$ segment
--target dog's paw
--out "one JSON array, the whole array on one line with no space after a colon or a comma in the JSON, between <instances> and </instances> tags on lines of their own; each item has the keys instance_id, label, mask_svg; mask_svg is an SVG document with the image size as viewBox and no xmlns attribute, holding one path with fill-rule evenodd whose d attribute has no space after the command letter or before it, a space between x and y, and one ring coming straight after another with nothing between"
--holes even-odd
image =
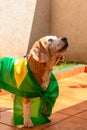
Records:
<instances>
[{"instance_id":1,"label":"dog's paw","mask_svg":"<svg viewBox=\"0 0 87 130\"><path fill-rule=\"evenodd\" d=\"M28 128L32 128L34 126L31 120L27 121L24 122L24 127Z\"/></svg>"}]
</instances>

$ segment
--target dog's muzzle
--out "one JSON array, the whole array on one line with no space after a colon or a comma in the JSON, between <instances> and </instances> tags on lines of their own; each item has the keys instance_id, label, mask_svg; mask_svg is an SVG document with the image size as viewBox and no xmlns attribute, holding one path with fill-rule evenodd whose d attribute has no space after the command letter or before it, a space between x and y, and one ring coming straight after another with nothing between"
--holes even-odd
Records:
<instances>
[{"instance_id":1,"label":"dog's muzzle","mask_svg":"<svg viewBox=\"0 0 87 130\"><path fill-rule=\"evenodd\" d=\"M66 39L65 37L61 39L65 44L65 47L68 47L67 37Z\"/></svg>"},{"instance_id":2,"label":"dog's muzzle","mask_svg":"<svg viewBox=\"0 0 87 130\"><path fill-rule=\"evenodd\" d=\"M60 49L60 51L65 50L67 49L68 45L67 37L66 39L65 37L61 39L64 43L64 47L63 45L62 49Z\"/></svg>"}]
</instances>

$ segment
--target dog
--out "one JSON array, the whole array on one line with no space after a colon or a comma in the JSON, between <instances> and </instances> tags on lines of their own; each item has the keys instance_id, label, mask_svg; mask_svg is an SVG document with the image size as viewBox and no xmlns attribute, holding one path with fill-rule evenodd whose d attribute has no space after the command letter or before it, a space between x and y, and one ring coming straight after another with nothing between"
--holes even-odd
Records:
<instances>
[{"instance_id":1,"label":"dog","mask_svg":"<svg viewBox=\"0 0 87 130\"><path fill-rule=\"evenodd\" d=\"M55 36L47 36L40 39L40 40L35 43L30 51L29 55L28 56L28 60L30 67L31 70L33 74L38 82L42 87L45 91L47 89L49 82L51 73L53 69L53 66L60 62L61 62L64 52L65 53L68 46L68 43L66 38L58 38ZM29 107L30 102L29 104L29 99L24 98L24 115L25 119L24 121L24 125L28 127L32 127L33 125L30 119L29 118L29 113L26 113L26 111L28 112L30 105Z\"/></svg>"},{"instance_id":2,"label":"dog","mask_svg":"<svg viewBox=\"0 0 87 130\"><path fill-rule=\"evenodd\" d=\"M46 90L49 84L50 80L51 73L53 69L53 66L57 65L55 64L59 64L64 61L62 60L65 58L63 58L66 51L68 47L68 43L67 38L63 37L65 38L58 38L55 36L46 36L42 38L41 38L37 41L35 43L31 49L28 55L27 56L27 63L29 64L31 72L33 73L33 75L44 91ZM33 124L30 118L30 107L32 100L32 98L23 98L23 105L24 121L24 126L27 127L33 127Z\"/></svg>"}]
</instances>

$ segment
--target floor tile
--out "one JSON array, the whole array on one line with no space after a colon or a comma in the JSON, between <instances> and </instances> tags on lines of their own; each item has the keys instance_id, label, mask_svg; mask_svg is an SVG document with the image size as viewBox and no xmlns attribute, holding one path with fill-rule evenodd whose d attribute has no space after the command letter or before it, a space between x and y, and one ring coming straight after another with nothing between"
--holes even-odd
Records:
<instances>
[{"instance_id":1,"label":"floor tile","mask_svg":"<svg viewBox=\"0 0 87 130\"><path fill-rule=\"evenodd\" d=\"M65 96L77 98L83 100L87 100L87 73L83 73L76 75L69 78L63 79L59 81L59 85L60 93L61 95L65 95Z\"/></svg>"},{"instance_id":2,"label":"floor tile","mask_svg":"<svg viewBox=\"0 0 87 130\"><path fill-rule=\"evenodd\" d=\"M0 109L2 107L4 109L13 108L13 102L9 97L9 95L7 99L4 95L3 97L0 97Z\"/></svg>"},{"instance_id":3,"label":"floor tile","mask_svg":"<svg viewBox=\"0 0 87 130\"><path fill-rule=\"evenodd\" d=\"M65 109L60 110L61 112L69 115L74 115L84 111L87 110L87 102L85 101L83 102L82 102L78 104L74 105L70 107L68 107Z\"/></svg>"},{"instance_id":4,"label":"floor tile","mask_svg":"<svg viewBox=\"0 0 87 130\"><path fill-rule=\"evenodd\" d=\"M44 130L54 130L52 129L59 130L87 130L87 121L76 117L73 117L69 118L60 122L55 124L55 125L50 126Z\"/></svg>"},{"instance_id":5,"label":"floor tile","mask_svg":"<svg viewBox=\"0 0 87 130\"><path fill-rule=\"evenodd\" d=\"M60 95L59 98L58 97L54 106L53 111L54 112L62 110L64 110L71 107L71 106L74 107L75 105L81 103L79 102L83 102L83 100L78 99L70 97L64 95Z\"/></svg>"},{"instance_id":6,"label":"floor tile","mask_svg":"<svg viewBox=\"0 0 87 130\"><path fill-rule=\"evenodd\" d=\"M50 118L51 122L43 125L38 125L31 129L36 129L34 130L38 129L36 130L41 129L54 124L70 116L60 113L56 113L52 114L52 116ZM6 111L5 111L1 113L1 117L0 121L5 124L12 126L14 126L13 123L13 111L12 110L8 110ZM25 129L24 127L23 130Z\"/></svg>"},{"instance_id":7,"label":"floor tile","mask_svg":"<svg viewBox=\"0 0 87 130\"><path fill-rule=\"evenodd\" d=\"M76 115L76 116L81 118L87 120L87 109L86 111L79 113L81 114Z\"/></svg>"},{"instance_id":8,"label":"floor tile","mask_svg":"<svg viewBox=\"0 0 87 130\"><path fill-rule=\"evenodd\" d=\"M6 108L0 107L0 112L2 112L8 110L10 108Z\"/></svg>"},{"instance_id":9,"label":"floor tile","mask_svg":"<svg viewBox=\"0 0 87 130\"><path fill-rule=\"evenodd\" d=\"M9 101L13 101L13 99L11 97L11 93L6 93L8 94L2 95L1 94L0 99L8 100Z\"/></svg>"},{"instance_id":10,"label":"floor tile","mask_svg":"<svg viewBox=\"0 0 87 130\"><path fill-rule=\"evenodd\" d=\"M53 114L52 114L50 118L53 124L54 123L60 121L70 116L65 114L64 114L57 112Z\"/></svg>"},{"instance_id":11,"label":"floor tile","mask_svg":"<svg viewBox=\"0 0 87 130\"><path fill-rule=\"evenodd\" d=\"M1 124L0 122L0 130L20 130L18 128L9 126L4 124Z\"/></svg>"},{"instance_id":12,"label":"floor tile","mask_svg":"<svg viewBox=\"0 0 87 130\"><path fill-rule=\"evenodd\" d=\"M63 93L63 95L67 96L67 94L69 98L70 97L77 98L83 100L87 100L87 88L85 89L86 88L82 89L78 88L80 89L76 88L78 89L75 88L75 89L70 88L72 89L68 91Z\"/></svg>"},{"instance_id":13,"label":"floor tile","mask_svg":"<svg viewBox=\"0 0 87 130\"><path fill-rule=\"evenodd\" d=\"M0 96L4 95L3 96L8 94L10 93L6 91L2 89L1 88L0 95Z\"/></svg>"},{"instance_id":14,"label":"floor tile","mask_svg":"<svg viewBox=\"0 0 87 130\"><path fill-rule=\"evenodd\" d=\"M34 130L39 130L44 129L48 127L53 125L54 124L67 118L68 117L70 116L60 113L54 113L50 118L51 122L46 124L34 126L35 127L31 129ZM25 128L23 128L23 130L28 130Z\"/></svg>"},{"instance_id":15,"label":"floor tile","mask_svg":"<svg viewBox=\"0 0 87 130\"><path fill-rule=\"evenodd\" d=\"M0 115L1 119L0 117L0 122L4 123L5 124L13 126L13 110L7 110L5 111L0 113L1 117Z\"/></svg>"}]
</instances>

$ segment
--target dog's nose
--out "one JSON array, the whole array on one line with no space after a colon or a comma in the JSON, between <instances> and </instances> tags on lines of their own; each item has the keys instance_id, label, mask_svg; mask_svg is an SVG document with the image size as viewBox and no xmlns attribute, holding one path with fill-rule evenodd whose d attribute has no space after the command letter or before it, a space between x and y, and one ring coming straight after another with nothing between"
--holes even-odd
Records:
<instances>
[{"instance_id":1,"label":"dog's nose","mask_svg":"<svg viewBox=\"0 0 87 130\"><path fill-rule=\"evenodd\" d=\"M67 37L66 39L65 37L61 39L65 44L67 46L68 46Z\"/></svg>"}]
</instances>

